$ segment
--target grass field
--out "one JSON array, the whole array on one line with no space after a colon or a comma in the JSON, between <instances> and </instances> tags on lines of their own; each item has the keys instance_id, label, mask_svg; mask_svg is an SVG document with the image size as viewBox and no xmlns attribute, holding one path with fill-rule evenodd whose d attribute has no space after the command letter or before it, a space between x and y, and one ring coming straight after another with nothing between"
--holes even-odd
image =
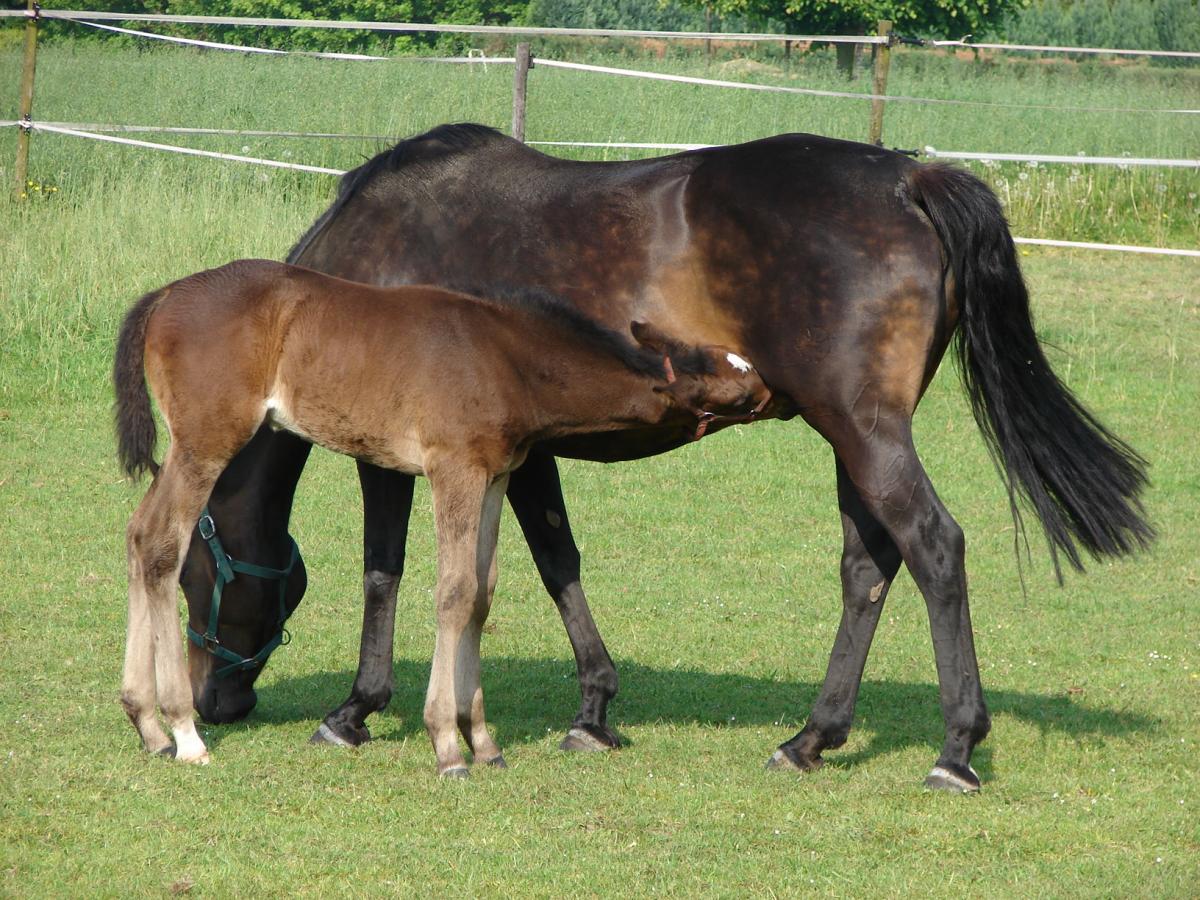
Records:
<instances>
[{"instance_id":1,"label":"grass field","mask_svg":"<svg viewBox=\"0 0 1200 900\"><path fill-rule=\"evenodd\" d=\"M614 467L564 463L564 479L593 609L623 677L611 716L630 746L608 757L565 756L555 749L577 701L570 649L509 516L502 526L500 586L483 653L491 720L512 769L450 784L437 780L420 713L433 637L433 556L428 490L420 489L398 619L395 699L371 724L377 741L354 753L313 748L304 743L353 678L361 604L358 488L349 461L316 451L301 483L293 528L310 569L310 593L291 624L295 638L260 678L260 706L245 724L202 728L215 762L202 770L144 757L116 701L124 635L123 528L143 489L121 481L112 452L108 372L115 329L127 303L151 286L236 256L280 257L331 197L332 181L36 136L34 174L60 190L27 205L0 198L0 893L7 896L229 894L665 895L1193 896L1200 877L1197 744L1200 740L1200 492L1194 433L1200 410L1200 264L1082 253L1025 253L1039 327L1059 371L1102 418L1150 459L1154 484L1146 500L1161 537L1151 552L1055 583L1036 539L1022 590L1004 497L949 366L937 378L917 417L917 442L935 485L965 529L977 644L995 728L975 756L985 791L971 798L926 794L920 786L942 739L925 607L905 575L893 589L867 672L856 731L822 771L803 778L761 771L773 747L798 729L819 685L838 618L838 533L831 460L819 437L795 423L740 427L663 458ZM39 76L39 114L48 118L408 133L449 118L504 123L510 73L475 73L470 92L448 77L411 84L401 66L344 71L288 59L279 67L218 57L88 51L45 53ZM796 108L730 104L718 121L694 108L701 95L649 109L650 94L614 94L603 86L532 107L531 136L727 140L793 128ZM1118 116L1093 146L1045 131L1060 148L1182 155L1195 146L1195 124L1156 130ZM252 152L347 166L372 147L259 141ZM960 136L982 149L1056 149L984 120ZM1186 106L1187 86L1134 88L1117 82L1088 88L1096 104L1103 89L1147 105ZM324 85L324 105L289 90L278 73ZM1177 246L1196 246L1194 221L1162 235ZM858 118L812 129L858 137ZM0 83L9 84L13 58L0 55ZM11 134L2 134L0 162L10 166ZM961 78L945 90L992 90ZM1116 213L1101 236L1119 237Z\"/></svg>"}]
</instances>

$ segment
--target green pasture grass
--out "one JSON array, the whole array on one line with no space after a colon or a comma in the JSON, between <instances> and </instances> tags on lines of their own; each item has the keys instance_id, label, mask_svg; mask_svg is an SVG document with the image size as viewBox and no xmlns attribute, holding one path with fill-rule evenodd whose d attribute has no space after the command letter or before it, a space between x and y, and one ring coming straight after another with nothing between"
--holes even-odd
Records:
<instances>
[{"instance_id":1,"label":"green pasture grass","mask_svg":"<svg viewBox=\"0 0 1200 900\"><path fill-rule=\"evenodd\" d=\"M148 140L338 168L350 168L396 139L447 121L478 121L508 130L511 114L512 66L445 66L406 60L370 63L240 56L167 47L138 48L67 43L44 46L39 54L35 117L52 121L329 132L378 136L359 141L134 134ZM1200 70L1114 64L960 59L922 50L896 52L888 88L891 94L977 101L984 107L889 102L885 119L885 144L898 148L1179 158L1193 158L1200 143L1200 117L1153 112L1200 106ZM857 100L745 92L535 67L530 76L527 136L530 140L729 143L790 131L804 131L855 140L866 139L869 103ZM973 164L974 169L1004 193L1015 230L1026 236L1191 247L1200 245L1200 172L1177 169ZM215 175L214 169L238 164L163 158L155 151L107 146L45 132L34 137L29 192L35 199L61 202L82 192L112 188L111 180L98 186L96 172L171 172L174 178L260 178L280 189L328 191L324 176L293 176L257 167L242 175ZM849 82L835 71L831 54L798 55L789 67L775 54L733 58L725 50L707 65L703 54L631 57L597 45L554 42L534 53L720 79L864 93L870 90L869 66ZM0 117L15 118L20 56L15 47L0 48ZM629 158L654 151L557 148L554 152L581 158ZM15 131L0 129L0 178L8 188L14 151Z\"/></svg>"},{"instance_id":2,"label":"green pasture grass","mask_svg":"<svg viewBox=\"0 0 1200 900\"><path fill-rule=\"evenodd\" d=\"M420 483L397 619L396 698L370 722L376 741L349 753L305 744L324 714L347 695L356 663L361 606L361 508L352 464L316 450L301 482L292 526L310 570L310 592L291 623L294 638L260 677L259 707L243 724L202 728L214 761L203 770L145 757L117 702L126 614L122 531L145 486L123 481L114 462L108 375L116 327L131 300L173 278L238 256L280 257L332 197L332 180L35 136L34 175L60 190L24 205L0 197L0 888L4 896L326 894L785 896L1193 896L1200 881L1197 772L1200 686L1200 491L1194 435L1200 412L1200 268L1195 261L1023 250L1038 325L1057 370L1101 418L1151 460L1153 485L1145 500L1161 536L1151 551L1129 560L1096 563L1058 588L1036 532L1020 580L1006 501L949 365L943 367L916 417L917 444L936 488L967 534L973 622L994 732L975 754L985 790L974 798L925 793L920 783L940 748L942 730L925 606L906 575L893 588L868 666L855 731L822 771L802 777L761 770L773 747L799 729L818 689L839 616L837 565L840 543L829 449L799 422L737 427L665 457L616 467L564 462L563 478L591 605L622 676L610 716L629 747L605 757L563 755L555 748L578 702L571 649L508 512L502 527L500 584L483 649L489 716L511 770L477 772L469 784L439 782L420 715L433 639L434 556L428 490ZM296 60L273 61L329 86L322 104L286 86L264 61L153 53L117 55L120 78L104 74L107 55L47 48L39 85L44 117L345 130L412 132L450 118L504 123L510 72L423 76L443 107L424 106L398 67L348 70ZM693 110L670 103L649 114L609 92L579 101L576 137L605 99L621 116L645 115L661 140ZM346 166L373 147L262 141L253 151ZM221 93L201 98L200 76L215 77ZM10 166L11 135L1 135L0 163ZM459 77L478 79L473 93L448 84Z\"/></svg>"}]
</instances>

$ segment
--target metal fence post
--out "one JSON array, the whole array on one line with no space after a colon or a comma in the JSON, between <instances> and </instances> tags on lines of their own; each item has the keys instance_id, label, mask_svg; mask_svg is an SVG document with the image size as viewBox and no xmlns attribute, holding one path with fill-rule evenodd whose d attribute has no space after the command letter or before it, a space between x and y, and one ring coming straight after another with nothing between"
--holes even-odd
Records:
<instances>
[{"instance_id":1,"label":"metal fence post","mask_svg":"<svg viewBox=\"0 0 1200 900\"><path fill-rule=\"evenodd\" d=\"M14 191L16 199L24 199L27 193L26 188L35 72L39 9L34 0L28 0L27 8L29 16L26 20L24 40L24 51L19 100L19 113L20 123L17 139L17 152L14 173Z\"/></svg>"},{"instance_id":2,"label":"metal fence post","mask_svg":"<svg viewBox=\"0 0 1200 900\"><path fill-rule=\"evenodd\" d=\"M871 109L868 142L877 146L882 146L882 133L885 102L881 95L886 95L888 71L890 63L890 48L892 41L892 22L888 20L878 20L877 35L888 38L887 43L875 44L874 65L873 93L879 96L871 101Z\"/></svg>"},{"instance_id":3,"label":"metal fence post","mask_svg":"<svg viewBox=\"0 0 1200 900\"><path fill-rule=\"evenodd\" d=\"M513 93L512 136L519 141L524 142L525 138L526 106L527 99L528 73L533 64L530 49L530 44L526 42L517 43L515 56L516 60Z\"/></svg>"}]
</instances>

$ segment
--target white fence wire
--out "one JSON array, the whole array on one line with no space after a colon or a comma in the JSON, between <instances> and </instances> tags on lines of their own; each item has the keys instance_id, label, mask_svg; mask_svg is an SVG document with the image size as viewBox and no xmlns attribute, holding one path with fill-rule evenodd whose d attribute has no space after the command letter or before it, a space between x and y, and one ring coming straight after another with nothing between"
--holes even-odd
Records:
<instances>
[{"instance_id":1,"label":"white fence wire","mask_svg":"<svg viewBox=\"0 0 1200 900\"><path fill-rule=\"evenodd\" d=\"M341 176L345 174L345 170L294 163L235 154L228 154L125 138L43 123L27 123L27 127L40 131L111 143L183 154L313 173ZM1016 243L1079 249L1142 253L1143 254L1200 258L1200 250L1165 248L1033 238L1013 237ZM678 145L678 149L699 149L708 145ZM9 120L0 122L0 126L20 125L21 123ZM585 142L576 142L581 146L590 146Z\"/></svg>"}]
</instances>

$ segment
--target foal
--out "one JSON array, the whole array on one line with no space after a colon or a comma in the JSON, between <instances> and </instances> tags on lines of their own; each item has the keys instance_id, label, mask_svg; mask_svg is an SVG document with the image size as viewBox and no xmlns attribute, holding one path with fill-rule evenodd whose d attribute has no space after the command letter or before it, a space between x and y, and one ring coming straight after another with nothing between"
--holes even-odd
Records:
<instances>
[{"instance_id":1,"label":"foal","mask_svg":"<svg viewBox=\"0 0 1200 900\"><path fill-rule=\"evenodd\" d=\"M122 701L147 750L198 763L208 762L207 750L196 730L174 599L190 533L220 473L264 422L331 449L378 465L430 478L437 534L437 636L424 716L441 775L468 774L456 734L459 729L476 759L503 766L503 759L486 726L480 677L479 641L496 582L495 550L501 503L510 472L523 462L533 443L543 440L647 426L676 426L698 438L712 422L749 419L762 411L771 394L751 365L727 348L683 346L642 323L632 323L637 345L549 297L532 296L503 305L431 287L380 288L361 285L280 263L248 259L188 277L143 297L127 314L118 342L114 371L119 457L126 472L155 471L152 484L128 526L129 613ZM149 393L153 393L172 439L161 468L153 461L156 433ZM173 746L154 714L156 700L175 737Z\"/></svg>"}]
</instances>

